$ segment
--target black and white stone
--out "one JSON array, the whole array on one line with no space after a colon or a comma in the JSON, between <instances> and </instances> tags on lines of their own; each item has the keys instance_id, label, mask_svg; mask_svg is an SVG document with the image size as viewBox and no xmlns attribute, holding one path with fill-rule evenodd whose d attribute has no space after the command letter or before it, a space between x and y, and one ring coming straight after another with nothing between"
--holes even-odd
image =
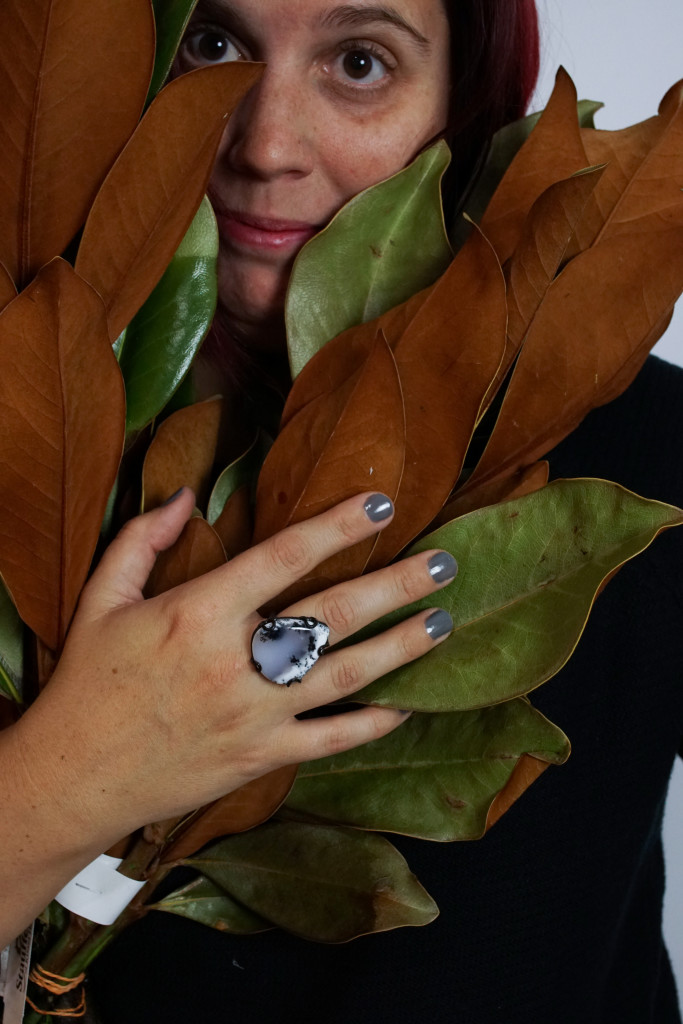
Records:
<instances>
[{"instance_id":1,"label":"black and white stone","mask_svg":"<svg viewBox=\"0 0 683 1024\"><path fill-rule=\"evenodd\" d=\"M315 663L328 645L330 629L327 625L311 617L277 617L261 623L252 636L252 656L254 665L260 673L273 682L288 686L293 682L299 682Z\"/></svg>"}]
</instances>

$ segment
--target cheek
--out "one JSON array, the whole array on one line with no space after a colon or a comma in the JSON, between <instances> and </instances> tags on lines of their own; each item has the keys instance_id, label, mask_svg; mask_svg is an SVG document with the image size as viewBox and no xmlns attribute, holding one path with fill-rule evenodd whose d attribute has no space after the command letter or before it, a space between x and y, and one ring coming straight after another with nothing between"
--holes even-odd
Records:
<instances>
[{"instance_id":1,"label":"cheek","mask_svg":"<svg viewBox=\"0 0 683 1024\"><path fill-rule=\"evenodd\" d=\"M447 90L438 83L429 81L423 88L413 91L408 102L401 101L384 110L369 112L365 115L339 119L321 118L318 123L329 126L318 135L317 151L325 166L328 178L335 181L344 199L348 199L360 191L397 173L410 163L424 146L446 127L448 114Z\"/></svg>"}]
</instances>

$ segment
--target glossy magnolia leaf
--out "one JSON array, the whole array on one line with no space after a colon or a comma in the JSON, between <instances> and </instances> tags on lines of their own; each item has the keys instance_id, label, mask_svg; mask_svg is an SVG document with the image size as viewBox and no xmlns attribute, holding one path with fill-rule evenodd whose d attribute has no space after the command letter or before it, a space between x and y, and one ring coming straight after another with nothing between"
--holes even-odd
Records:
<instances>
[{"instance_id":1,"label":"glossy magnolia leaf","mask_svg":"<svg viewBox=\"0 0 683 1024\"><path fill-rule=\"evenodd\" d=\"M268 922L240 904L207 878L199 877L147 908L173 914L208 926L217 930L234 934L252 934L267 930L272 927Z\"/></svg>"},{"instance_id":2,"label":"glossy magnolia leaf","mask_svg":"<svg viewBox=\"0 0 683 1024\"><path fill-rule=\"evenodd\" d=\"M332 943L345 942L360 935L402 927L427 925L438 915L438 908L410 871L404 859L388 841L378 836L348 829L289 822L271 822L254 830L218 843L189 863L250 909L278 926L307 939Z\"/></svg>"},{"instance_id":3,"label":"glossy magnolia leaf","mask_svg":"<svg viewBox=\"0 0 683 1024\"><path fill-rule=\"evenodd\" d=\"M154 55L154 28L150 0L87 0L4 0L0 8L0 93L3 105L0 132L0 257L16 282L25 285L43 264L61 253L84 222L98 188L138 122L148 88Z\"/></svg>"},{"instance_id":4,"label":"glossy magnolia leaf","mask_svg":"<svg viewBox=\"0 0 683 1024\"><path fill-rule=\"evenodd\" d=\"M219 538L211 526L201 517L193 517L186 524L178 540L169 548L159 553L145 588L145 596L156 596L223 565L226 561L224 549Z\"/></svg>"},{"instance_id":5,"label":"glossy magnolia leaf","mask_svg":"<svg viewBox=\"0 0 683 1024\"><path fill-rule=\"evenodd\" d=\"M178 47L197 2L197 0L152 0L156 30L156 55L153 74L148 96L149 103L162 87L171 69Z\"/></svg>"},{"instance_id":6,"label":"glossy magnolia leaf","mask_svg":"<svg viewBox=\"0 0 683 1024\"><path fill-rule=\"evenodd\" d=\"M17 295L17 290L13 280L4 265L0 262L0 312Z\"/></svg>"},{"instance_id":7,"label":"glossy magnolia leaf","mask_svg":"<svg viewBox=\"0 0 683 1024\"><path fill-rule=\"evenodd\" d=\"M205 507L209 492L211 473L215 459L223 406L222 398L216 397L178 411L161 423L148 450L143 467L143 510L156 508L183 486L194 489L197 507Z\"/></svg>"},{"instance_id":8,"label":"glossy magnolia leaf","mask_svg":"<svg viewBox=\"0 0 683 1024\"><path fill-rule=\"evenodd\" d=\"M0 570L22 618L52 652L60 649L94 552L107 502L116 477L123 445L125 399L122 379L109 341L103 307L98 295L62 260L55 260L42 269L34 281L0 315L0 539Z\"/></svg>"},{"instance_id":9,"label":"glossy magnolia leaf","mask_svg":"<svg viewBox=\"0 0 683 1024\"><path fill-rule=\"evenodd\" d=\"M13 602L1 578L0 580L0 693L17 702L21 701L24 660L24 628Z\"/></svg>"},{"instance_id":10,"label":"glossy magnolia leaf","mask_svg":"<svg viewBox=\"0 0 683 1024\"><path fill-rule=\"evenodd\" d=\"M251 485L255 482L259 469L263 462L266 452L266 444L263 435L259 432L246 451L221 473L212 490L207 509L207 519L213 526L221 515L229 498L242 487Z\"/></svg>"},{"instance_id":11,"label":"glossy magnolia leaf","mask_svg":"<svg viewBox=\"0 0 683 1024\"><path fill-rule=\"evenodd\" d=\"M576 647L599 587L614 570L646 548L661 530L683 523L683 511L668 505L645 500L611 482L590 479L557 481L529 496L473 512L427 536L411 549L411 553L438 547L450 551L462 567L456 580L440 593L438 602L452 614L455 628L449 638L421 659L387 675L353 697L363 702L424 711L443 711L485 707L528 693L552 677L566 662ZM375 624L376 631L417 611L433 607L433 595Z\"/></svg>"},{"instance_id":12,"label":"glossy magnolia leaf","mask_svg":"<svg viewBox=\"0 0 683 1024\"><path fill-rule=\"evenodd\" d=\"M550 100L538 123L509 166L481 221L482 230L493 246L501 262L505 263L516 249L527 214L536 200L550 185L587 167L589 163L583 146L577 114L576 89L568 74L561 68Z\"/></svg>"},{"instance_id":13,"label":"glossy magnolia leaf","mask_svg":"<svg viewBox=\"0 0 683 1024\"><path fill-rule=\"evenodd\" d=\"M367 490L380 491L395 499L403 475L405 452L405 423L402 391L393 356L381 332L373 343L361 368L341 387L309 404L281 431L266 460L258 481L256 515L255 542L265 539L289 524L303 521L330 508L344 499ZM370 556L376 540L374 536L329 559L301 583L295 594L315 592L335 581L360 575ZM294 600L294 591L287 591L287 600Z\"/></svg>"},{"instance_id":14,"label":"glossy magnolia leaf","mask_svg":"<svg viewBox=\"0 0 683 1024\"><path fill-rule=\"evenodd\" d=\"M448 146L442 141L421 155L404 171L354 197L321 233L306 245L296 260L287 295L286 317L290 366L294 378L314 354L332 338L354 325L372 320L434 282L448 264L451 254L444 226L440 198L440 181L450 161ZM349 252L348 238L353 239L353 251Z\"/></svg>"},{"instance_id":15,"label":"glossy magnolia leaf","mask_svg":"<svg viewBox=\"0 0 683 1024\"><path fill-rule=\"evenodd\" d=\"M164 408L183 380L211 324L216 307L217 289L215 268L218 251L218 233L214 214L209 201L205 197L190 227L159 283L129 326L119 353L120 364L126 385L127 409L127 433L140 431Z\"/></svg>"},{"instance_id":16,"label":"glossy magnolia leaf","mask_svg":"<svg viewBox=\"0 0 683 1024\"><path fill-rule=\"evenodd\" d=\"M404 834L437 841L473 840L483 836L492 801L505 787L523 754L530 754L544 762L561 763L569 756L568 738L522 698L491 708L446 714L412 716L403 726L383 738L345 753L301 765L298 779L287 801L288 808L316 819L368 829Z\"/></svg>"},{"instance_id":17,"label":"glossy magnolia leaf","mask_svg":"<svg viewBox=\"0 0 683 1024\"><path fill-rule=\"evenodd\" d=\"M616 132L587 130L583 132L584 144L590 160L606 164L604 178L596 190L577 233L578 248L584 249L597 242L624 233L631 234L647 228L657 229L670 220L683 224L683 199L681 192L683 177L683 94L676 97L675 90L669 93L670 99L662 104L663 113L642 123Z\"/></svg>"},{"instance_id":18,"label":"glossy magnolia leaf","mask_svg":"<svg viewBox=\"0 0 683 1024\"><path fill-rule=\"evenodd\" d=\"M297 773L297 765L286 765L250 782L196 813L179 831L162 856L162 863L171 863L191 856L211 841L224 836L243 832L263 823L275 813L289 793Z\"/></svg>"},{"instance_id":19,"label":"glossy magnolia leaf","mask_svg":"<svg viewBox=\"0 0 683 1024\"><path fill-rule=\"evenodd\" d=\"M88 216L75 267L102 295L107 311L111 339L115 339L133 318L161 277L196 214L205 191L228 115L262 73L262 65L236 61L225 65L202 68L174 80L157 96L102 186Z\"/></svg>"},{"instance_id":20,"label":"glossy magnolia leaf","mask_svg":"<svg viewBox=\"0 0 683 1024\"><path fill-rule=\"evenodd\" d=\"M465 486L465 492L475 485L513 472L544 455L572 431L590 410L613 399L631 383L659 332L659 325L670 313L683 288L683 224L677 228L614 236L576 257L548 289L531 326L510 383L499 416L483 456Z\"/></svg>"}]
</instances>

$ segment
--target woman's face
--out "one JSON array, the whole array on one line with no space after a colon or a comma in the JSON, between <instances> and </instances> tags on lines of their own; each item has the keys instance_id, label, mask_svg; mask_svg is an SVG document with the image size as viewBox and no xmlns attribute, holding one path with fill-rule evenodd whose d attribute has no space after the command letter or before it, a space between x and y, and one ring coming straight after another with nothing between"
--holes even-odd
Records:
<instances>
[{"instance_id":1,"label":"woman's face","mask_svg":"<svg viewBox=\"0 0 683 1024\"><path fill-rule=\"evenodd\" d=\"M295 254L353 195L399 171L447 123L449 83L449 26L442 0L357 0L343 5L334 0L199 0L177 60L178 73L209 64L243 59L267 62L263 80L248 94L229 121L209 188L220 230L219 291L221 301L238 324L252 334L281 317L287 283Z\"/></svg>"}]
</instances>

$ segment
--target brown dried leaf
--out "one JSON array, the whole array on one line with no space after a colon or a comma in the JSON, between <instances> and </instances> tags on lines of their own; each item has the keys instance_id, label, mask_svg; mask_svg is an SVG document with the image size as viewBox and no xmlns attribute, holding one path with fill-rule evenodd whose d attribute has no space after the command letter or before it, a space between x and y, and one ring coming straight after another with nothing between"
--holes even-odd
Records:
<instances>
[{"instance_id":1,"label":"brown dried leaf","mask_svg":"<svg viewBox=\"0 0 683 1024\"><path fill-rule=\"evenodd\" d=\"M228 499L220 515L214 524L214 528L221 540L228 558L232 558L244 551L251 545L253 526L250 493L250 485L245 484L232 494Z\"/></svg>"},{"instance_id":2,"label":"brown dried leaf","mask_svg":"<svg viewBox=\"0 0 683 1024\"><path fill-rule=\"evenodd\" d=\"M3 0L0 16L0 94L3 100L0 142L0 254L14 280L23 285L48 261L61 253L84 222L100 184L136 126L144 105L154 59L154 25L150 0L32 0Z\"/></svg>"},{"instance_id":3,"label":"brown dried leaf","mask_svg":"<svg viewBox=\"0 0 683 1024\"><path fill-rule=\"evenodd\" d=\"M541 489L548 483L550 467L548 461L541 461L505 477L498 477L459 495L445 506L435 522L435 526L440 526L472 511L529 494Z\"/></svg>"},{"instance_id":4,"label":"brown dried leaf","mask_svg":"<svg viewBox=\"0 0 683 1024\"><path fill-rule=\"evenodd\" d=\"M591 245L620 233L631 233L638 228L637 222L648 218L650 225L657 219L660 227L672 219L680 223L683 203L681 188L683 184L683 97L680 84L669 91L658 116L620 131L583 130L582 134L589 160L607 165L602 179L588 203L573 245L574 252L586 249Z\"/></svg>"},{"instance_id":5,"label":"brown dried leaf","mask_svg":"<svg viewBox=\"0 0 683 1024\"><path fill-rule=\"evenodd\" d=\"M60 258L44 267L33 282L0 315L0 435L3 447L0 457L0 569L23 619L53 652L61 647L94 552L107 501L117 473L123 445L125 421L125 398L122 378L108 338L104 310L97 294Z\"/></svg>"},{"instance_id":6,"label":"brown dried leaf","mask_svg":"<svg viewBox=\"0 0 683 1024\"><path fill-rule=\"evenodd\" d=\"M0 312L17 296L17 289L11 276L4 265L0 262Z\"/></svg>"},{"instance_id":7,"label":"brown dried leaf","mask_svg":"<svg viewBox=\"0 0 683 1024\"><path fill-rule=\"evenodd\" d=\"M591 168L553 185L542 194L534 204L525 223L520 241L506 269L509 314L508 331L509 343L515 354L519 351L531 323L549 287L565 259L568 247L588 201L601 180L605 168ZM503 370L506 374L511 364L511 358Z\"/></svg>"},{"instance_id":8,"label":"brown dried leaf","mask_svg":"<svg viewBox=\"0 0 683 1024\"><path fill-rule=\"evenodd\" d=\"M240 61L193 71L174 80L159 93L102 186L88 218L75 265L79 273L95 287L105 300L112 339L121 333L158 282L199 207L207 185L228 115L261 75L263 66Z\"/></svg>"},{"instance_id":9,"label":"brown dried leaf","mask_svg":"<svg viewBox=\"0 0 683 1024\"><path fill-rule=\"evenodd\" d=\"M408 543L429 525L455 487L479 416L504 352L507 314L505 283L495 252L476 229L442 278L414 306L414 313L405 325L393 347L398 373L403 381L406 424L406 466L396 499L396 513L392 522L379 534L368 568L377 568L389 563ZM397 313L394 320L394 331L402 321Z\"/></svg>"},{"instance_id":10,"label":"brown dried leaf","mask_svg":"<svg viewBox=\"0 0 683 1024\"><path fill-rule=\"evenodd\" d=\"M289 794L297 773L297 765L287 765L249 783L198 812L164 852L161 863L171 863L191 856L208 843L217 838L246 831L268 820L277 810Z\"/></svg>"},{"instance_id":11,"label":"brown dried leaf","mask_svg":"<svg viewBox=\"0 0 683 1024\"><path fill-rule=\"evenodd\" d=\"M224 564L226 560L225 553L219 537L207 521L199 517L193 517L186 524L178 540L168 549L159 554L144 591L147 597L156 596L184 583L194 579Z\"/></svg>"},{"instance_id":12,"label":"brown dried leaf","mask_svg":"<svg viewBox=\"0 0 683 1024\"><path fill-rule=\"evenodd\" d=\"M502 264L509 259L518 244L526 218L533 204L542 193L553 184L587 167L589 163L582 141L577 112L577 94L572 80L564 69L560 68L551 98L537 125L512 162L481 220L481 229L492 244Z\"/></svg>"},{"instance_id":13,"label":"brown dried leaf","mask_svg":"<svg viewBox=\"0 0 683 1024\"><path fill-rule=\"evenodd\" d=\"M187 486L194 490L198 507L205 508L208 497L220 428L223 405L222 397L215 397L177 411L161 423L148 449L143 468L143 509L149 510L160 505L182 487Z\"/></svg>"},{"instance_id":14,"label":"brown dried leaf","mask_svg":"<svg viewBox=\"0 0 683 1024\"><path fill-rule=\"evenodd\" d=\"M507 812L514 803L543 773L551 765L530 755L526 754L521 757L505 787L494 800L489 810L486 823L487 832Z\"/></svg>"},{"instance_id":15,"label":"brown dried leaf","mask_svg":"<svg viewBox=\"0 0 683 1024\"><path fill-rule=\"evenodd\" d=\"M380 330L368 351L364 363L344 383L307 404L282 430L266 460L258 482L256 509L255 542L265 539L289 524L303 521L358 493L369 490L380 491L395 499L400 485L405 460L405 420L401 384L392 353ZM320 565L303 589L310 593L333 582L355 576L362 572L376 542L374 536Z\"/></svg>"},{"instance_id":16,"label":"brown dried leaf","mask_svg":"<svg viewBox=\"0 0 683 1024\"><path fill-rule=\"evenodd\" d=\"M610 401L626 388L636 374L683 288L683 226L628 235L616 235L575 258L552 284L534 320L521 353L488 446L462 491L510 473L540 457L567 436L591 409Z\"/></svg>"}]
</instances>

